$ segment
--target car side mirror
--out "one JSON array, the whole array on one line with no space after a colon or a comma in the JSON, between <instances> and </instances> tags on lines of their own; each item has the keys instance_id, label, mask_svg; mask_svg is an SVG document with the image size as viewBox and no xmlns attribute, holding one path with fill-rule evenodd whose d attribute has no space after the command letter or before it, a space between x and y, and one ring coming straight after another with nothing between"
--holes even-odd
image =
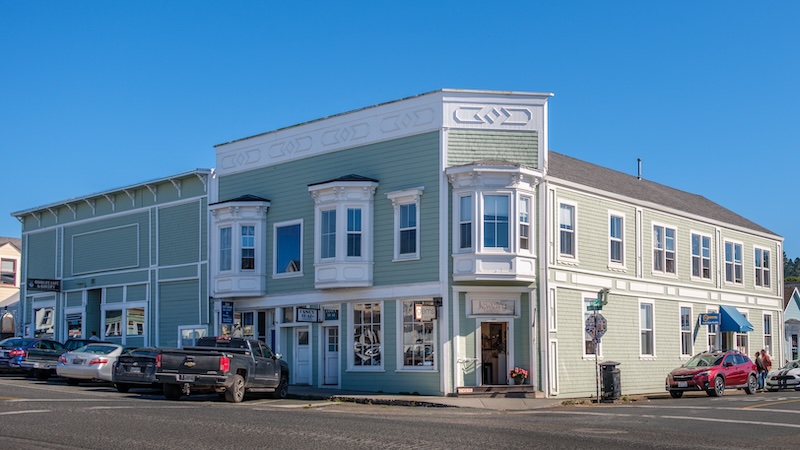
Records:
<instances>
[{"instance_id":1,"label":"car side mirror","mask_svg":"<svg viewBox=\"0 0 800 450\"><path fill-rule=\"evenodd\" d=\"M276 359L281 359L282 355L280 353L277 353L273 354L273 359L278 360Z\"/></svg>"},{"instance_id":2,"label":"car side mirror","mask_svg":"<svg viewBox=\"0 0 800 450\"><path fill-rule=\"evenodd\" d=\"M732 367L734 365L733 362L729 362L731 361L724 363L725 367Z\"/></svg>"}]
</instances>

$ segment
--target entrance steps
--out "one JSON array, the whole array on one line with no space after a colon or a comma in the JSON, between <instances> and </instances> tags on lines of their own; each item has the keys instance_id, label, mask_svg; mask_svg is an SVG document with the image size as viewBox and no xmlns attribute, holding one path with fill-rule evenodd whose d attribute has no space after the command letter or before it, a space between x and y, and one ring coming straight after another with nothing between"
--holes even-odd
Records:
<instances>
[{"instance_id":1,"label":"entrance steps","mask_svg":"<svg viewBox=\"0 0 800 450\"><path fill-rule=\"evenodd\" d=\"M531 385L483 385L481 386L469 386L457 387L456 396L461 397L501 398L545 398L544 392L535 390L535 387Z\"/></svg>"}]
</instances>

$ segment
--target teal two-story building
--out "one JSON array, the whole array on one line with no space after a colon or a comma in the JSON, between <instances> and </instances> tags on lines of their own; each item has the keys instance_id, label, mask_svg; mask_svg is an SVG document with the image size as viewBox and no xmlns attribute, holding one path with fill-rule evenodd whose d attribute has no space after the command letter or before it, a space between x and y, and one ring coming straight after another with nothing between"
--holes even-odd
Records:
<instances>
[{"instance_id":1,"label":"teal two-story building","mask_svg":"<svg viewBox=\"0 0 800 450\"><path fill-rule=\"evenodd\" d=\"M697 351L734 347L750 354L764 346L781 358L782 310L781 237L705 198L548 151L548 93L497 91L441 90L283 128L217 145L215 171L198 171L17 213L23 224L24 277L61 282L54 291L24 291L27 334L43 333L40 315L54 317L52 332L57 338L94 331L127 344L183 345L200 335L239 333L266 341L289 362L292 384L345 389L445 395L500 389L514 383L512 368L528 372L520 390L552 396L590 396L596 392L595 362L619 361L624 394L663 391L665 374ZM586 323L600 291L605 292L606 333L598 343L587 334ZM708 316L722 319L706 325Z\"/></svg>"}]
</instances>

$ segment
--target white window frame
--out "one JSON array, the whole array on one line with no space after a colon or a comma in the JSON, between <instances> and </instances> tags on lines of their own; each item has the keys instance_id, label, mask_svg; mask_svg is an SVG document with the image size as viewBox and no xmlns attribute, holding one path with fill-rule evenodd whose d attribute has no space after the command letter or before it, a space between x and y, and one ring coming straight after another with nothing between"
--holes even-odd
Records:
<instances>
[{"instance_id":1,"label":"white window frame","mask_svg":"<svg viewBox=\"0 0 800 450\"><path fill-rule=\"evenodd\" d=\"M652 259L652 273L657 275L670 276L676 276L677 272L678 260L677 256L678 250L678 234L677 227L670 225L653 222L652 227L651 253ZM673 231L672 243L673 247L671 251L673 255L672 262L672 271L667 271L668 253L668 243L669 239L667 235L668 230ZM659 249L656 239L656 228L663 229L663 247ZM657 251L661 251L661 256L658 262L662 265L660 270L656 268L657 259L655 253Z\"/></svg>"},{"instance_id":2,"label":"white window frame","mask_svg":"<svg viewBox=\"0 0 800 450\"><path fill-rule=\"evenodd\" d=\"M9 263L13 264L13 271L2 271L2 274L7 275L13 274L14 280L12 283L6 283L0 282L0 287L19 287L19 280L20 276L19 266L20 266L18 258L8 257L2 257L0 259L2 263Z\"/></svg>"},{"instance_id":3,"label":"white window frame","mask_svg":"<svg viewBox=\"0 0 800 450\"><path fill-rule=\"evenodd\" d=\"M128 339L134 339L143 338L145 346L148 341L148 333L149 309L147 305L148 301L140 301L130 302L124 301L115 303L105 303L101 304L101 329L102 335L98 337L104 340L109 338L120 339L121 345L125 345ZM144 315L143 332L139 335L128 335L128 309L140 308L144 310ZM108 311L117 311L121 311L120 330L120 336L106 336L106 319Z\"/></svg>"},{"instance_id":4,"label":"white window frame","mask_svg":"<svg viewBox=\"0 0 800 450\"><path fill-rule=\"evenodd\" d=\"M587 307L590 302L597 300L597 292L589 293L585 292L581 294L581 307L582 315L581 313L582 320L578 329L582 331L581 347L582 358L586 360L595 360L595 353L587 353L587 344L589 341L587 338L587 334L585 330L585 324L588 317L593 315L594 311L588 311ZM597 351L597 358L602 359L603 357L603 349L602 338L601 342L597 344L596 353Z\"/></svg>"},{"instance_id":5,"label":"white window frame","mask_svg":"<svg viewBox=\"0 0 800 450\"><path fill-rule=\"evenodd\" d=\"M694 355L694 332L693 309L692 304L683 304L679 304L679 337L680 335L679 344L679 350L681 357L688 358ZM683 316L683 310L688 308L688 330L684 329ZM688 336L689 347L688 352L684 352L684 339Z\"/></svg>"},{"instance_id":6,"label":"white window frame","mask_svg":"<svg viewBox=\"0 0 800 450\"><path fill-rule=\"evenodd\" d=\"M421 213L421 197L424 190L424 186L415 188L392 192L385 194L392 203L394 214L394 253L393 260L394 262L420 259L421 225L420 221ZM416 223L413 228L415 231L415 251L412 253L400 253L401 247L401 232L409 229L401 229L401 206L415 204L415 219Z\"/></svg>"},{"instance_id":7,"label":"white window frame","mask_svg":"<svg viewBox=\"0 0 800 450\"><path fill-rule=\"evenodd\" d=\"M386 311L384 301L377 300L375 301L361 301L348 304L348 318L350 326L347 338L348 347L347 348L347 371L354 372L384 372L386 356L386 343L384 337L385 333ZM354 364L355 356L355 340L353 332L355 329L355 304L378 304L380 308L380 322L378 322L380 329L378 338L381 358L379 365L365 366L359 366Z\"/></svg>"},{"instance_id":8,"label":"white window frame","mask_svg":"<svg viewBox=\"0 0 800 450\"><path fill-rule=\"evenodd\" d=\"M739 349L744 355L749 355L750 342L749 341L749 332L740 333L736 332L734 335L734 340L733 344L734 348ZM749 311L737 308L737 309L749 322ZM741 350L739 343L740 337L745 342L744 349L745 350Z\"/></svg>"},{"instance_id":9,"label":"white window frame","mask_svg":"<svg viewBox=\"0 0 800 450\"><path fill-rule=\"evenodd\" d=\"M458 253L470 253L474 251L475 247L476 231L474 214L476 210L476 205L475 201L476 197L475 193L471 192L469 194L457 195L457 201L455 205L457 209L455 217L458 217L458 224L454 234L456 241L454 247ZM464 236L462 236L463 228L466 224L469 228L469 246L463 247L462 243ZM463 201L469 199L467 203L470 209L466 215L463 210Z\"/></svg>"},{"instance_id":10,"label":"white window frame","mask_svg":"<svg viewBox=\"0 0 800 450\"><path fill-rule=\"evenodd\" d=\"M575 202L563 200L559 200L556 215L558 235L558 252L559 258L577 260L578 250L577 229L578 231L578 216L577 212L578 208ZM562 230L561 210L563 205L571 208L572 230ZM567 233L571 236L572 248L572 253L562 253L562 233Z\"/></svg>"},{"instance_id":11,"label":"white window frame","mask_svg":"<svg viewBox=\"0 0 800 450\"><path fill-rule=\"evenodd\" d=\"M626 217L624 213L613 211L608 211L608 237L609 241L608 246L608 265L619 268L625 268L625 233ZM612 220L616 218L620 219L620 236L618 237L613 236ZM614 242L619 243L620 251L620 259L618 262L612 258L613 250L612 252Z\"/></svg>"},{"instance_id":12,"label":"white window frame","mask_svg":"<svg viewBox=\"0 0 800 450\"><path fill-rule=\"evenodd\" d=\"M765 289L771 289L771 276L772 270L771 266L773 258L772 257L772 251L766 247L758 246L754 246L753 253L754 251L754 283L756 288ZM761 252L761 259L758 258L758 252ZM761 281L759 284L759 277Z\"/></svg>"},{"instance_id":13,"label":"white window frame","mask_svg":"<svg viewBox=\"0 0 800 450\"><path fill-rule=\"evenodd\" d=\"M514 214L515 209L512 203L513 194L509 192L499 191L486 191L480 193L480 212L477 219L480 227L480 241L478 245L482 252L492 253L493 252L507 253L511 251L512 246L515 233L513 227L516 222ZM487 208L486 203L487 197L494 197L505 198L508 211L506 226L506 241L507 245L502 247L498 246L486 246L487 230L487 223L485 219Z\"/></svg>"},{"instance_id":14,"label":"white window frame","mask_svg":"<svg viewBox=\"0 0 800 450\"><path fill-rule=\"evenodd\" d=\"M304 220L301 219L279 222L273 224L273 277L274 278L285 278L300 277L304 275L303 271L304 227ZM278 248L279 250L278 233L279 229L287 228L299 225L299 263L298 270L293 272L289 271L279 272L278 259Z\"/></svg>"},{"instance_id":15,"label":"white window frame","mask_svg":"<svg viewBox=\"0 0 800 450\"><path fill-rule=\"evenodd\" d=\"M690 265L689 269L690 275L693 280L711 282L713 275L712 244L713 240L711 235L695 231L690 231ZM708 255L707 257L703 255L703 240L708 239ZM699 254L694 254L694 240L696 236L699 240ZM703 275L703 265L704 261L708 261L708 265L709 269L707 277ZM694 270L694 264L696 259L698 261L699 275L695 275Z\"/></svg>"},{"instance_id":16,"label":"white window frame","mask_svg":"<svg viewBox=\"0 0 800 450\"><path fill-rule=\"evenodd\" d=\"M519 219L515 222L511 220L510 227L513 227L516 223L516 229L518 230L517 241L517 250L519 253L530 254L534 253L534 245L535 241L533 233L534 228L533 227L533 197L526 195L519 195L516 202L517 208L517 212L516 217ZM523 248L522 243L523 227L527 228L527 242L528 248ZM526 218L526 221L523 221L523 204L527 204Z\"/></svg>"},{"instance_id":17,"label":"white window frame","mask_svg":"<svg viewBox=\"0 0 800 450\"><path fill-rule=\"evenodd\" d=\"M424 299L398 299L396 302L398 312L396 315L396 326L397 334L396 338L397 344L397 367L396 372L438 372L439 361L437 349L438 335L438 319L431 320L432 326L432 340L433 364L429 366L409 366L405 365L405 353L404 330L405 323L403 311L404 307L403 303L411 303L413 308L414 303L432 304L430 298Z\"/></svg>"},{"instance_id":18,"label":"white window frame","mask_svg":"<svg viewBox=\"0 0 800 450\"><path fill-rule=\"evenodd\" d=\"M219 258L217 262L218 272L221 273L233 272L234 238L234 228L232 223L229 223L222 226L218 227L218 242ZM222 234L222 230L228 230L228 241L227 243L228 247L224 248L222 247L223 243ZM228 264L223 264L224 262Z\"/></svg>"},{"instance_id":19,"label":"white window frame","mask_svg":"<svg viewBox=\"0 0 800 450\"><path fill-rule=\"evenodd\" d=\"M250 222L244 222L242 223L238 223L238 234L239 242L238 248L239 252L238 265L238 269L243 273L251 273L256 271L258 258L258 243L257 234L259 230L258 224ZM246 269L242 267L245 259L244 253L245 249L252 249L253 253L253 267ZM252 228L253 232L252 237L253 242L252 246L245 246L244 241L245 237L244 230L245 227Z\"/></svg>"},{"instance_id":20,"label":"white window frame","mask_svg":"<svg viewBox=\"0 0 800 450\"><path fill-rule=\"evenodd\" d=\"M773 314L770 312L764 312L762 317L763 327L763 348L767 351L769 355L773 355L774 343L774 325Z\"/></svg>"},{"instance_id":21,"label":"white window frame","mask_svg":"<svg viewBox=\"0 0 800 450\"><path fill-rule=\"evenodd\" d=\"M655 338L656 334L655 317L655 302L652 300L639 299L639 349L640 359L644 360L649 359L655 359L656 355L656 342ZM651 314L650 320L651 324L651 328L646 328L642 322L642 305L649 305ZM642 333L647 332L650 334L652 342L652 353L644 353L644 349L642 345Z\"/></svg>"},{"instance_id":22,"label":"white window frame","mask_svg":"<svg viewBox=\"0 0 800 450\"><path fill-rule=\"evenodd\" d=\"M742 286L744 282L744 270L743 265L744 251L744 247L743 243L732 240L725 239L723 245L723 258L725 266L724 271L725 274L724 279L726 284ZM732 252L730 263L728 260L728 245L730 244ZM733 280L728 278L728 266L731 266ZM736 269L738 265L741 280L736 281ZM736 257L735 258L737 246L739 250L740 258L737 265Z\"/></svg>"}]
</instances>

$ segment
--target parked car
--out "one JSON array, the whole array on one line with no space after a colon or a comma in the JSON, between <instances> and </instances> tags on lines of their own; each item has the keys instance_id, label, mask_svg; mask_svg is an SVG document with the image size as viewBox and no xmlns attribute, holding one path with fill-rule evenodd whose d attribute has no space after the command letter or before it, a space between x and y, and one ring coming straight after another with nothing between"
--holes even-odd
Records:
<instances>
[{"instance_id":1,"label":"parked car","mask_svg":"<svg viewBox=\"0 0 800 450\"><path fill-rule=\"evenodd\" d=\"M66 347L67 351L71 351L89 344L100 343L112 343L110 342L89 339L71 338L64 342L64 346Z\"/></svg>"},{"instance_id":2,"label":"parked car","mask_svg":"<svg viewBox=\"0 0 800 450\"><path fill-rule=\"evenodd\" d=\"M161 389L161 385L156 381L156 362L157 356L161 351L157 348L147 347L149 348L139 348L124 352L119 356L113 367L112 376L112 381L118 392L124 393L129 391L133 387L150 387Z\"/></svg>"},{"instance_id":3,"label":"parked car","mask_svg":"<svg viewBox=\"0 0 800 450\"><path fill-rule=\"evenodd\" d=\"M710 396L722 396L725 390L733 388L744 389L747 394L754 394L758 387L756 364L747 356L736 350L727 351L702 352L689 359L686 363L670 372L666 379L666 389L673 398L680 398L685 391L694 391L703 390Z\"/></svg>"},{"instance_id":4,"label":"parked car","mask_svg":"<svg viewBox=\"0 0 800 450\"><path fill-rule=\"evenodd\" d=\"M246 392L269 392L276 398L285 398L288 394L289 369L287 364L264 343L257 340L223 336L219 337L203 337L199 339L196 346L183 349L161 349L161 353L157 356L157 380L162 383L165 397L170 400L178 400L183 395L188 395L192 392L215 392L223 395L227 401L237 403L242 401Z\"/></svg>"},{"instance_id":5,"label":"parked car","mask_svg":"<svg viewBox=\"0 0 800 450\"><path fill-rule=\"evenodd\" d=\"M110 343L92 343L61 355L56 368L57 374L66 379L69 385L76 385L83 381L112 381L112 366L123 351L123 346Z\"/></svg>"},{"instance_id":6,"label":"parked car","mask_svg":"<svg viewBox=\"0 0 800 450\"><path fill-rule=\"evenodd\" d=\"M34 349L45 350L63 349L63 344L53 340L37 338L28 338L12 337L0 341L0 371L25 372L29 371L29 368L22 367L21 363L26 360L28 352Z\"/></svg>"},{"instance_id":7,"label":"parked car","mask_svg":"<svg viewBox=\"0 0 800 450\"><path fill-rule=\"evenodd\" d=\"M793 389L800 390L800 360L795 360L787 363L782 367L776 370L773 370L768 373L765 383L765 388L771 392L777 391L780 389Z\"/></svg>"}]
</instances>

